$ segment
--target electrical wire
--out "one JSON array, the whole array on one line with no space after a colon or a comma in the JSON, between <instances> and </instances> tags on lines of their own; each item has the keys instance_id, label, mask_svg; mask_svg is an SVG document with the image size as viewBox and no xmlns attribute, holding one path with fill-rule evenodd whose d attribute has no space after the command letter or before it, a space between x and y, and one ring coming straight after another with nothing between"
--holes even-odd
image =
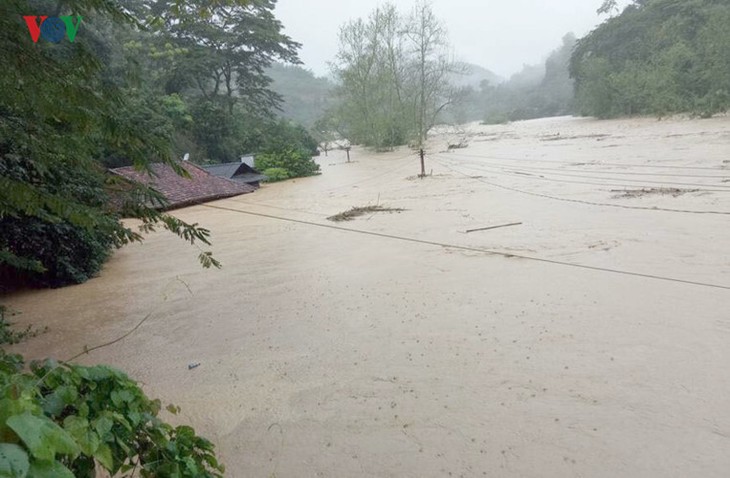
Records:
<instances>
[{"instance_id":1,"label":"electrical wire","mask_svg":"<svg viewBox=\"0 0 730 478\"><path fill-rule=\"evenodd\" d=\"M630 167L654 169L676 169L699 170L707 170L728 172L728 169L721 167L684 166L670 165L637 164L633 163L602 163L588 163L592 165L623 167ZM541 162L553 164L562 164L575 165L577 161L557 160L550 160L526 158L520 158L493 156L478 155L458 152L460 153L451 153L455 156L459 156L483 159L487 159L523 162L527 161L532 162Z\"/></svg>"},{"instance_id":2,"label":"electrical wire","mask_svg":"<svg viewBox=\"0 0 730 478\"><path fill-rule=\"evenodd\" d=\"M286 208L263 203L259 202L255 202L247 200L236 200L232 198L228 198L237 204L258 206L266 208L274 209L291 212L295 212L309 215L319 217L328 217L328 215L295 208Z\"/></svg>"},{"instance_id":3,"label":"electrical wire","mask_svg":"<svg viewBox=\"0 0 730 478\"><path fill-rule=\"evenodd\" d=\"M668 187L692 187L694 192L730 192L730 186L718 185L718 189L697 188L713 185L693 183L667 182L660 181L636 180L617 178L599 178L588 176L564 174L548 173L557 176L563 176L580 178L593 179L600 181L625 181L621 184L615 183L581 181L566 179L559 179L547 177L541 173L537 172L528 173L529 169L513 169L501 167L483 166L480 168L476 166L466 166L466 168L471 170L493 174L508 176L530 176L536 180L552 182L576 184L617 187L626 189L643 187L650 188L649 184L656 184ZM625 182L634 182L639 184L625 184ZM441 156L436 156L441 159L448 159Z\"/></svg>"},{"instance_id":4,"label":"electrical wire","mask_svg":"<svg viewBox=\"0 0 730 478\"><path fill-rule=\"evenodd\" d=\"M436 159L432 159L442 166L456 173L461 175L494 187L536 197L565 202L601 207L608 207L624 209L668 212L694 214L719 215L730 215L730 211L699 210L691 210L655 207L635 206L607 203L603 203L566 198L528 191L503 185L472 176L456 169Z\"/></svg>"},{"instance_id":5,"label":"electrical wire","mask_svg":"<svg viewBox=\"0 0 730 478\"><path fill-rule=\"evenodd\" d=\"M543 263L583 269L588 270L650 279L716 289L730 290L730 286L718 284L701 282L649 274L581 264L497 251L482 248L458 245L413 238L391 234L361 230L326 224L248 211L222 206L216 206L208 204L200 204L204 207L243 214L305 225L352 233L397 240L406 242L481 253L509 258L516 258Z\"/></svg>"},{"instance_id":6,"label":"electrical wire","mask_svg":"<svg viewBox=\"0 0 730 478\"><path fill-rule=\"evenodd\" d=\"M350 183L333 187L332 188L323 190L323 192L332 192L340 189L357 185L392 174L402 169L410 164L410 163L404 161L403 163L393 168L386 171L370 177L366 178ZM412 152L407 155L397 158L390 160L395 162L404 160L411 157L417 154Z\"/></svg>"},{"instance_id":7,"label":"electrical wire","mask_svg":"<svg viewBox=\"0 0 730 478\"><path fill-rule=\"evenodd\" d=\"M517 168L525 170L545 172L555 171L556 172L569 172L599 174L610 174L624 176L637 176L664 177L698 178L713 179L726 179L730 180L730 169L725 171L725 175L689 174L659 173L649 172L617 171L578 169L550 168L530 166L518 166L506 165L502 163L496 163L485 161L476 161L468 160L464 160L474 164L513 169ZM584 163L580 165L591 166L605 166L601 163ZM525 164L531 160L524 160ZM575 162L570 165L578 165Z\"/></svg>"}]
</instances>

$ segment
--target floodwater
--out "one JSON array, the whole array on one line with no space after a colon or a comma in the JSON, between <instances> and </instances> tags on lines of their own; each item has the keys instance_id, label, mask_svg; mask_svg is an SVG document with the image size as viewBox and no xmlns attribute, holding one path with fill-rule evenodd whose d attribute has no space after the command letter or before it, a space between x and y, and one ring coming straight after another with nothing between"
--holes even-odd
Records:
<instances>
[{"instance_id":1,"label":"floodwater","mask_svg":"<svg viewBox=\"0 0 730 478\"><path fill-rule=\"evenodd\" d=\"M79 359L82 364L106 363L123 368L152 396L183 407L180 418L215 442L231 477L618 477L725 477L730 469L730 215L730 183L730 118L596 121L564 118L442 130L430 144L425 166L432 175L418 180L418 158L406 148L379 156L354 148L348 165L342 151L321 158L322 176L265 186L256 193L213 203L225 210L199 206L174 212L180 217L210 228L222 270L202 270L196 262L197 250L165 232L117 252L100 277L76 287L15 295L4 301L21 312L19 324L49 325L51 331L16 348L31 358L51 355L62 359L126 333L150 312L150 318L129 338ZM343 224L325 219L351 207L377 204L406 210L399 213L374 213ZM520 225L469 233L464 231L509 223ZM463 140L467 148L446 149Z\"/></svg>"}]
</instances>

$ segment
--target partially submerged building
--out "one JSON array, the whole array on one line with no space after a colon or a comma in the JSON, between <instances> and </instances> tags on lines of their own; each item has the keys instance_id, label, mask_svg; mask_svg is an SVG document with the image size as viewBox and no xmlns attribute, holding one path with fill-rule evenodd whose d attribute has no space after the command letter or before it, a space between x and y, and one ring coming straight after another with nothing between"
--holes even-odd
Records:
<instances>
[{"instance_id":1,"label":"partially submerged building","mask_svg":"<svg viewBox=\"0 0 730 478\"><path fill-rule=\"evenodd\" d=\"M151 164L152 176L144 171L140 171L131 166L112 169L112 173L155 189L161 193L168 201L167 209L179 208L201 203L254 192L256 188L244 182L234 181L212 174L204 169L187 161L178 164L188 173L189 177L180 176L170 165L159 163Z\"/></svg>"}]
</instances>

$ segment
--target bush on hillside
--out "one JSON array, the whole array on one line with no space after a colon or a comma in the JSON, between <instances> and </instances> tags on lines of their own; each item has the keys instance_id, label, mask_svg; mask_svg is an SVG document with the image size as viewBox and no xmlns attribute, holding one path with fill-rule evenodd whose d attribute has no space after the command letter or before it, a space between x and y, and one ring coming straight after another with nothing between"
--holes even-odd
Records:
<instances>
[{"instance_id":1,"label":"bush on hillside","mask_svg":"<svg viewBox=\"0 0 730 478\"><path fill-rule=\"evenodd\" d=\"M287 170L283 168L269 168L265 170L264 169L263 173L267 178L266 182L276 182L285 180L290 178L289 174Z\"/></svg>"},{"instance_id":2,"label":"bush on hillside","mask_svg":"<svg viewBox=\"0 0 730 478\"><path fill-rule=\"evenodd\" d=\"M310 176L319 174L320 167L309 154L305 151L290 148L287 149L261 154L256 157L255 164L257 170L265 172L273 168L278 169L283 169L289 178ZM282 173L277 171L277 175Z\"/></svg>"},{"instance_id":3,"label":"bush on hillside","mask_svg":"<svg viewBox=\"0 0 730 478\"><path fill-rule=\"evenodd\" d=\"M629 115L664 115L686 112L704 117L730 109L730 56L727 52L730 48L730 5L727 1L707 0L694 0L690 1L668 0L641 1L635 0L619 15L609 19L578 42L571 59L571 74L576 80L576 98L578 109L581 114L605 118Z\"/></svg>"}]
</instances>

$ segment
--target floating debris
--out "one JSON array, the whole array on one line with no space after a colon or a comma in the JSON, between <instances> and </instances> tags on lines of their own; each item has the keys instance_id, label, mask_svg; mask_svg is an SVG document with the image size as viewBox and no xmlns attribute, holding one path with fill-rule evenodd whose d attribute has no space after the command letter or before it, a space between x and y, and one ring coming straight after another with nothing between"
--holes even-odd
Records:
<instances>
[{"instance_id":1,"label":"floating debris","mask_svg":"<svg viewBox=\"0 0 730 478\"><path fill-rule=\"evenodd\" d=\"M380 212L387 212L391 213L395 212L399 213L405 211L405 209L399 208L391 208L375 205L374 206L354 207L349 210L327 218L329 220L335 222L350 221L356 218L364 215L377 213Z\"/></svg>"}]
</instances>

